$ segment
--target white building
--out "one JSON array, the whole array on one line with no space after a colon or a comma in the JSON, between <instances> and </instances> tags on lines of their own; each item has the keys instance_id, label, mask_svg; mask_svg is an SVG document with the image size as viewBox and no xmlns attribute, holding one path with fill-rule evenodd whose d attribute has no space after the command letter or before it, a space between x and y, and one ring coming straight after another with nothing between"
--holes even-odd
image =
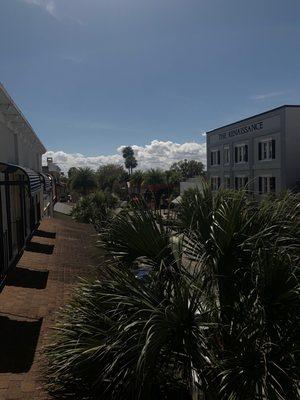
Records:
<instances>
[{"instance_id":1,"label":"white building","mask_svg":"<svg viewBox=\"0 0 300 400\"><path fill-rule=\"evenodd\" d=\"M287 189L297 190L299 186L300 174L300 106L285 105L277 108L207 132L207 167L208 177L214 190L220 187L238 189L247 185L248 189L257 199L270 192L279 193Z\"/></svg>"},{"instance_id":2,"label":"white building","mask_svg":"<svg viewBox=\"0 0 300 400\"><path fill-rule=\"evenodd\" d=\"M29 168L38 172L42 172L42 155L47 151L28 122L2 85L0 84L0 157L0 161L17 165Z\"/></svg>"},{"instance_id":3,"label":"white building","mask_svg":"<svg viewBox=\"0 0 300 400\"><path fill-rule=\"evenodd\" d=\"M198 176L187 179L188 180L184 181L180 182L180 195L181 197L184 193L186 191L190 189L199 189L201 192L203 189L203 177L199 176Z\"/></svg>"},{"instance_id":4,"label":"white building","mask_svg":"<svg viewBox=\"0 0 300 400\"><path fill-rule=\"evenodd\" d=\"M40 221L44 210L43 205L44 189L48 184L52 185L48 178L41 179L42 155L46 150L27 120L1 84L0 85L0 284L4 280L9 268L15 264L22 253L27 241Z\"/></svg>"}]
</instances>

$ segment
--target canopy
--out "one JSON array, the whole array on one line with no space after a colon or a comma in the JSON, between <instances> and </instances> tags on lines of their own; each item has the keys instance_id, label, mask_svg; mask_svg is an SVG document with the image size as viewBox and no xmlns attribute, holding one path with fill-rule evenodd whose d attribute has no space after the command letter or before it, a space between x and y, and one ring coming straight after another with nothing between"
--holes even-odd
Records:
<instances>
[{"instance_id":1,"label":"canopy","mask_svg":"<svg viewBox=\"0 0 300 400\"><path fill-rule=\"evenodd\" d=\"M38 192L41 188L41 181L39 173L35 171L28 168L19 166L17 165L0 162L0 172L5 173L5 172L10 173L14 173L18 171L21 171L27 178L27 180L31 196L32 196Z\"/></svg>"},{"instance_id":2,"label":"canopy","mask_svg":"<svg viewBox=\"0 0 300 400\"><path fill-rule=\"evenodd\" d=\"M40 175L42 183L44 187L44 190L48 192L52 190L52 181L50 177L51 176L49 176L45 174L41 173L38 175Z\"/></svg>"},{"instance_id":3,"label":"canopy","mask_svg":"<svg viewBox=\"0 0 300 400\"><path fill-rule=\"evenodd\" d=\"M183 197L179 196L177 197L173 200L170 202L176 205L181 203L182 198Z\"/></svg>"}]
</instances>

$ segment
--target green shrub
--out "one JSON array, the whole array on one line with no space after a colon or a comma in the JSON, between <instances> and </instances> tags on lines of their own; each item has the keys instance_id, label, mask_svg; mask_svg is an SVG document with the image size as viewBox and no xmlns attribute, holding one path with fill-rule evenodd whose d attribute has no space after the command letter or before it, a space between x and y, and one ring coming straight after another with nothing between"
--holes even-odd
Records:
<instances>
[{"instance_id":1,"label":"green shrub","mask_svg":"<svg viewBox=\"0 0 300 400\"><path fill-rule=\"evenodd\" d=\"M52 343L47 350L49 365L47 372L49 390L61 399L105 399L109 400L192 399L197 392L209 400L286 400L299 398L297 383L299 379L298 357L299 329L299 198L290 194L257 207L249 203L244 192L222 192L215 198L208 187L202 192L195 190L188 193L188 202L183 199L177 222L172 228L164 229L155 213L135 208L108 227L113 239L106 246L107 251L114 256L114 264L101 279L82 283L68 307L62 311ZM138 279L135 268L150 267L148 279ZM172 245L176 240L184 243L174 251Z\"/></svg>"},{"instance_id":2,"label":"green shrub","mask_svg":"<svg viewBox=\"0 0 300 400\"><path fill-rule=\"evenodd\" d=\"M84 223L91 223L95 225L99 224L103 224L107 222L112 215L112 209L118 204L118 199L114 195L100 191L97 191L87 196L80 198L73 209L71 215L76 221Z\"/></svg>"}]
</instances>

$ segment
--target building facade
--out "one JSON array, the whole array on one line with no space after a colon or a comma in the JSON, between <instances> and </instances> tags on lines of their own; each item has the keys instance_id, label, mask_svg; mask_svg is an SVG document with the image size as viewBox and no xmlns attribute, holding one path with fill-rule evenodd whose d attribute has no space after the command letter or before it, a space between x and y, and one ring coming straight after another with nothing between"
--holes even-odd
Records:
<instances>
[{"instance_id":1,"label":"building facade","mask_svg":"<svg viewBox=\"0 0 300 400\"><path fill-rule=\"evenodd\" d=\"M0 137L1 141L0 150L0 161L22 166L40 172L42 171L42 155L47 151L28 122L2 85L0 83Z\"/></svg>"},{"instance_id":2,"label":"building facade","mask_svg":"<svg viewBox=\"0 0 300 400\"><path fill-rule=\"evenodd\" d=\"M239 189L246 186L250 193L253 193L254 197L258 198L272 192L279 193L287 189L295 190L299 189L300 173L300 106L285 105L277 108L207 132L207 167L208 177L214 191L221 187L231 189Z\"/></svg>"},{"instance_id":3,"label":"building facade","mask_svg":"<svg viewBox=\"0 0 300 400\"><path fill-rule=\"evenodd\" d=\"M31 236L43 216L43 197L45 191L51 183L47 177L41 177L42 163L42 155L46 150L28 122L2 85L0 83L0 284L2 284L10 267L14 265L22 253L27 241Z\"/></svg>"}]
</instances>

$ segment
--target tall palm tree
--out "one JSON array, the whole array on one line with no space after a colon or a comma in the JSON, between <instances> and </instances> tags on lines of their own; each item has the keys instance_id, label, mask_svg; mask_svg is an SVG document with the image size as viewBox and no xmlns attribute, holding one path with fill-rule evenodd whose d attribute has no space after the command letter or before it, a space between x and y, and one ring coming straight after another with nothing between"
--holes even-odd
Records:
<instances>
[{"instance_id":1,"label":"tall palm tree","mask_svg":"<svg viewBox=\"0 0 300 400\"><path fill-rule=\"evenodd\" d=\"M132 174L133 169L137 167L137 161L134 155L134 151L131 146L127 146L122 149L122 154L125 161L125 166L128 170L130 175L131 174Z\"/></svg>"}]
</instances>

